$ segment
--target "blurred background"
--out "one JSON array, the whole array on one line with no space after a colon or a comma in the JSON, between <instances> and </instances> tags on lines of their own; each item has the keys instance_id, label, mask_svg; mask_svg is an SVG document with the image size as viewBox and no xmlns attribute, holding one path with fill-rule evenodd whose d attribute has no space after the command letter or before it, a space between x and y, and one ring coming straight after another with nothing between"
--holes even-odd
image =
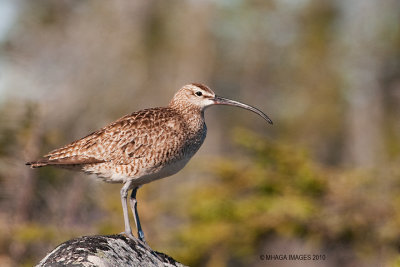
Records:
<instances>
[{"instance_id":1,"label":"blurred background","mask_svg":"<svg viewBox=\"0 0 400 267\"><path fill-rule=\"evenodd\" d=\"M400 2L396 0L296 0L246 1L242 0L172 1L142 0L134 1L0 0L0 266L32 266L57 245L69 239L83 235L114 234L124 231L119 192L121 185L105 184L92 177L69 171L50 168L31 170L23 164L100 128L124 115L143 108L167 105L175 92L183 85L192 82L201 82L210 86L217 94L259 107L273 119L272 127L253 113L232 107L212 107L205 112L209 135L199 152L182 171L172 177L146 185L138 193L138 206L147 240L153 249L164 252L187 265L196 266L400 266ZM326 260L309 261L261 260L261 255L319 255Z\"/></svg>"}]
</instances>

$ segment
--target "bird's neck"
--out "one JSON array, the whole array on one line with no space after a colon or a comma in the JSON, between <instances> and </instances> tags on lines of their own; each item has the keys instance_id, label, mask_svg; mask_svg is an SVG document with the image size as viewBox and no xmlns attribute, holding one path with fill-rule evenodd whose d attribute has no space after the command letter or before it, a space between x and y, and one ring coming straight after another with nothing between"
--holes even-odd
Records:
<instances>
[{"instance_id":1,"label":"bird's neck","mask_svg":"<svg viewBox=\"0 0 400 267\"><path fill-rule=\"evenodd\" d=\"M204 109L201 108L197 106L187 105L184 106L180 105L179 107L175 107L172 105L168 106L173 109L180 115L187 125L191 130L196 131L200 130L205 126L204 113Z\"/></svg>"}]
</instances>

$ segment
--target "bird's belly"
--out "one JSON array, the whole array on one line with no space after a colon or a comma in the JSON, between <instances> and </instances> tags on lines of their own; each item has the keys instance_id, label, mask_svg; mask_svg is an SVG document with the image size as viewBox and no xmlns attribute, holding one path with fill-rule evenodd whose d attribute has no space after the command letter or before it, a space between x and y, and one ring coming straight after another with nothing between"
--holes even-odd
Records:
<instances>
[{"instance_id":1,"label":"bird's belly","mask_svg":"<svg viewBox=\"0 0 400 267\"><path fill-rule=\"evenodd\" d=\"M144 184L163 178L170 176L178 172L179 171L186 165L190 158L188 157L189 158L185 158L174 161L164 166L150 169L146 173L135 179L133 179L133 182L134 186L138 186Z\"/></svg>"}]
</instances>

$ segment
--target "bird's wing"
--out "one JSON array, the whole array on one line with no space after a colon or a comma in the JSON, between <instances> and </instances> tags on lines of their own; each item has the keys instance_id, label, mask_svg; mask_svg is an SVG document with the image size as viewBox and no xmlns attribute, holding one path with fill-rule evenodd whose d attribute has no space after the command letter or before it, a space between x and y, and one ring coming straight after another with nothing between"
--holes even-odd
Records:
<instances>
[{"instance_id":1,"label":"bird's wing","mask_svg":"<svg viewBox=\"0 0 400 267\"><path fill-rule=\"evenodd\" d=\"M63 147L50 152L41 159L35 162L26 163L34 167L40 167L48 165L73 165L103 163L112 161L118 164L128 164L133 159L142 157L152 149L157 150L155 144L160 142L164 135L165 128L175 124L178 128L180 124L175 122L165 123L175 117L171 116L170 112L164 111L163 108L155 108L140 111L127 115L105 127Z\"/></svg>"},{"instance_id":2,"label":"bird's wing","mask_svg":"<svg viewBox=\"0 0 400 267\"><path fill-rule=\"evenodd\" d=\"M108 149L108 155L115 164L122 165L132 163L133 160L145 157L151 158L154 162L153 164L158 165L156 164L164 159L168 149L170 153L175 153L174 149L179 149L179 145L175 145L181 143L181 136L177 133L181 132L184 127L183 120L178 119L181 118L171 110L167 108L157 108L155 109L150 109L135 115L134 119L129 122L126 132L122 134L115 145Z\"/></svg>"}]
</instances>

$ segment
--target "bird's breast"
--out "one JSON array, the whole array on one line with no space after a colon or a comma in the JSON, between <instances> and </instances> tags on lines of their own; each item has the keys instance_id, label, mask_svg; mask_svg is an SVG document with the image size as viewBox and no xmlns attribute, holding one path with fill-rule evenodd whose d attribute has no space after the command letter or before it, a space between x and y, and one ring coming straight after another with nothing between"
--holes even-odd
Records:
<instances>
[{"instance_id":1,"label":"bird's breast","mask_svg":"<svg viewBox=\"0 0 400 267\"><path fill-rule=\"evenodd\" d=\"M179 149L175 150L174 152L170 153L165 150L161 153L164 154L163 160L162 160L154 165L150 166L140 175L134 180L134 184L140 185L146 183L173 175L180 171L188 162L199 149L204 141L206 136L207 130L205 124L200 128L195 131L187 132L185 138L180 140L181 144L179 145Z\"/></svg>"},{"instance_id":2,"label":"bird's breast","mask_svg":"<svg viewBox=\"0 0 400 267\"><path fill-rule=\"evenodd\" d=\"M206 137L207 132L207 128L205 123L203 122L199 128L194 131L193 132L193 133L188 136L187 140L183 141L185 142L186 154L190 154L190 157L194 155L196 153L203 143Z\"/></svg>"}]
</instances>

